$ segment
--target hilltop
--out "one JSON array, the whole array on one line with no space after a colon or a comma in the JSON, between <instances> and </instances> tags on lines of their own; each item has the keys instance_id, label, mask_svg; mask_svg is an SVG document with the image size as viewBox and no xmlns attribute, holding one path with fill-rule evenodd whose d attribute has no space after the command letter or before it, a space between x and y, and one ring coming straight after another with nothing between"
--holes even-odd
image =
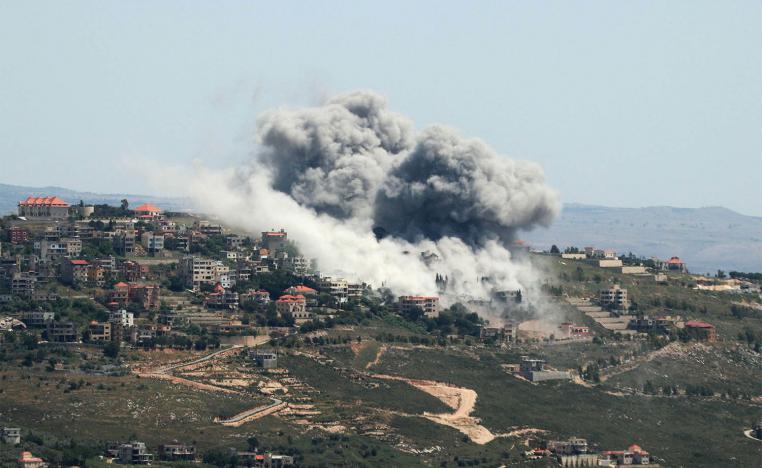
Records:
<instances>
[{"instance_id":1,"label":"hilltop","mask_svg":"<svg viewBox=\"0 0 762 468\"><path fill-rule=\"evenodd\" d=\"M668 258L675 255L681 257L693 272L713 272L717 270L762 271L762 218L743 215L723 207L679 208L665 206L637 208L617 208L569 203L565 205L561 214L550 228L536 230L523 234L524 239L536 247L547 248L556 243L561 248L572 245L581 246L589 245L601 248L612 248L622 253L633 252L641 255Z\"/></svg>"},{"instance_id":2,"label":"hilltop","mask_svg":"<svg viewBox=\"0 0 762 468\"><path fill-rule=\"evenodd\" d=\"M129 199L131 204L150 203L159 204L169 211L185 211L191 206L188 199L145 195L127 194L119 193L105 194L74 190L57 186L33 187L20 186L0 183L0 215L15 214L18 202L30 196L44 196L55 195L60 197L71 204L76 204L81 200L89 204L102 204L119 205L121 199Z\"/></svg>"}]
</instances>

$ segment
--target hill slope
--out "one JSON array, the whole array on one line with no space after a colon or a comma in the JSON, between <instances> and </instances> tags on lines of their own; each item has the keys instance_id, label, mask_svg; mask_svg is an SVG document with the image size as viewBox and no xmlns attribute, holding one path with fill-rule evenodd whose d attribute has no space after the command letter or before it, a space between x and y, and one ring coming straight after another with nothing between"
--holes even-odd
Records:
<instances>
[{"instance_id":1,"label":"hill slope","mask_svg":"<svg viewBox=\"0 0 762 468\"><path fill-rule=\"evenodd\" d=\"M540 229L523 234L524 238L536 247L549 248L553 243L561 248L572 245L582 247L591 245L602 248L613 248L622 253L632 252L640 255L667 258L674 255L681 256L692 272L713 272L717 270L762 271L762 218L743 215L722 207L710 207L694 209L667 207L621 208L573 204L567 204L559 217L549 229Z\"/></svg>"}]
</instances>

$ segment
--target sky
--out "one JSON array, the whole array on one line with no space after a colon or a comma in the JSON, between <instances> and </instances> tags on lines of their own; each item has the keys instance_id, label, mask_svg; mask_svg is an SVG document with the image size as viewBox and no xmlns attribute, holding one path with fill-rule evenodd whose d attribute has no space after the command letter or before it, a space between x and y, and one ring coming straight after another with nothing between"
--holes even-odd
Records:
<instances>
[{"instance_id":1,"label":"sky","mask_svg":"<svg viewBox=\"0 0 762 468\"><path fill-rule=\"evenodd\" d=\"M430 1L339 2L166 1L0 2L0 183L35 186L54 185L99 192L160 193L130 167L139 159L180 166L199 161L214 168L241 165L253 150L256 115L271 107L312 105L337 92L371 88L387 96L390 108L410 116L419 130L431 124L447 124L466 136L481 138L503 155L539 162L564 201L612 206L724 206L748 215L762 215L762 1L529 2L525 1L466 2Z\"/></svg>"}]
</instances>

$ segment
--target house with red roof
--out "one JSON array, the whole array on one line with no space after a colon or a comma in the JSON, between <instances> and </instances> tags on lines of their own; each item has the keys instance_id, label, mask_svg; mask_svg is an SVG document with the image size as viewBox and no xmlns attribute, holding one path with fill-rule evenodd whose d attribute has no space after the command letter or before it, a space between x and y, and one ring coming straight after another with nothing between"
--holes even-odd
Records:
<instances>
[{"instance_id":1,"label":"house with red roof","mask_svg":"<svg viewBox=\"0 0 762 468\"><path fill-rule=\"evenodd\" d=\"M690 337L698 341L704 341L712 343L717 341L717 335L715 326L707 322L699 320L690 320L685 323L684 328Z\"/></svg>"},{"instance_id":2,"label":"house with red roof","mask_svg":"<svg viewBox=\"0 0 762 468\"><path fill-rule=\"evenodd\" d=\"M318 295L318 291L314 289L304 285L295 285L297 286L292 286L283 291L284 294L289 295L300 295L304 296L308 306L313 306L317 305Z\"/></svg>"},{"instance_id":3,"label":"house with red roof","mask_svg":"<svg viewBox=\"0 0 762 468\"><path fill-rule=\"evenodd\" d=\"M70 213L70 205L60 198L56 196L38 197L31 196L24 200L18 203L18 216L27 218L40 219L67 219Z\"/></svg>"},{"instance_id":4,"label":"house with red roof","mask_svg":"<svg viewBox=\"0 0 762 468\"><path fill-rule=\"evenodd\" d=\"M312 315L306 308L307 303L305 297L300 294L295 295L284 295L278 298L275 303L276 305L276 310L279 316L283 316L289 313L297 322L311 319Z\"/></svg>"},{"instance_id":5,"label":"house with red roof","mask_svg":"<svg viewBox=\"0 0 762 468\"><path fill-rule=\"evenodd\" d=\"M144 219L153 219L157 218L161 216L164 211L152 203L144 203L133 210L139 218Z\"/></svg>"}]
</instances>

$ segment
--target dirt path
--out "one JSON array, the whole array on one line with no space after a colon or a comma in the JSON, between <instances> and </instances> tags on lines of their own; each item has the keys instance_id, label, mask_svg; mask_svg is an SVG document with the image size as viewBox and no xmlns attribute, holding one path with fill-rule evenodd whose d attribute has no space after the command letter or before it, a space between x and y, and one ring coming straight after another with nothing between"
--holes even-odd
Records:
<instances>
[{"instance_id":1,"label":"dirt path","mask_svg":"<svg viewBox=\"0 0 762 468\"><path fill-rule=\"evenodd\" d=\"M374 366L379 364L380 360L382 356L385 352L387 348L386 345L380 345L378 349L375 357L373 361L367 363L365 367L365 369L369 369Z\"/></svg>"},{"instance_id":2,"label":"dirt path","mask_svg":"<svg viewBox=\"0 0 762 468\"><path fill-rule=\"evenodd\" d=\"M454 428L468 436L472 441L478 444L485 444L495 439L495 435L483 426L478 418L470 416L474 409L478 395L473 389L458 387L435 381L410 379L397 376L378 374L373 374L372 377L380 379L402 381L441 400L445 404L454 410L452 413L441 413L437 414L425 412L423 417L437 423Z\"/></svg>"},{"instance_id":3,"label":"dirt path","mask_svg":"<svg viewBox=\"0 0 762 468\"><path fill-rule=\"evenodd\" d=\"M246 396L246 394L240 391L215 385L195 381L175 375L173 371L184 369L195 366L236 353L243 347L239 345L235 345L230 348L219 350L198 358L183 362L160 366L155 368L139 368L132 371L141 378L151 378L168 381L175 384L185 385L192 388L219 393L233 394ZM275 398L271 398L272 403L251 408L228 418L215 418L215 422L228 426L237 427L243 424L283 410L287 407L287 403ZM261 344L270 339L263 335L263 340Z\"/></svg>"}]
</instances>

